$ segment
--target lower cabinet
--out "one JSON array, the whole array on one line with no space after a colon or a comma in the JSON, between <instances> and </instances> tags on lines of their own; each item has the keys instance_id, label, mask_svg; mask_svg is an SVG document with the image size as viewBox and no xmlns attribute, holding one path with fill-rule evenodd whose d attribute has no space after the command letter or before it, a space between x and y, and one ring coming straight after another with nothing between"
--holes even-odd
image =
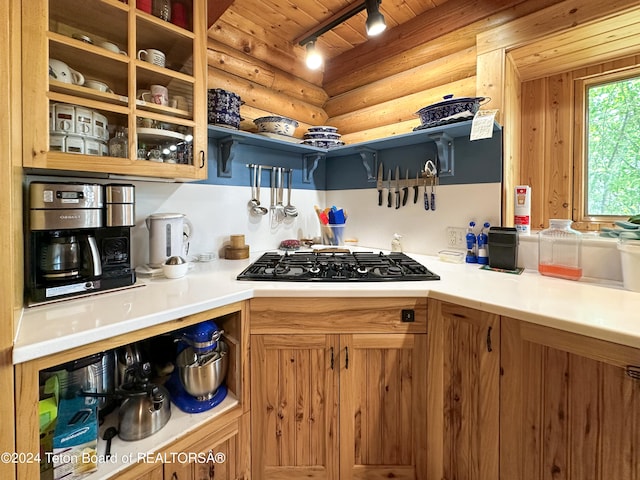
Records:
<instances>
[{"instance_id":1,"label":"lower cabinet","mask_svg":"<svg viewBox=\"0 0 640 480\"><path fill-rule=\"evenodd\" d=\"M242 461L244 445L247 443L247 439L242 439L240 425L241 419L237 419L223 427L215 428L215 432L190 444L184 441L163 453L167 460L164 465L163 480L232 480L248 478L244 476ZM199 437L202 437L202 432L199 432Z\"/></svg>"},{"instance_id":2,"label":"lower cabinet","mask_svg":"<svg viewBox=\"0 0 640 480\"><path fill-rule=\"evenodd\" d=\"M438 480L443 479L498 480L499 456L500 327L500 316L457 305L430 299L428 306L428 400L426 408L429 412L427 421L428 443L428 474L423 478ZM522 477L514 476L503 478L518 479Z\"/></svg>"},{"instance_id":3,"label":"lower cabinet","mask_svg":"<svg viewBox=\"0 0 640 480\"><path fill-rule=\"evenodd\" d=\"M426 479L426 362L427 358L426 301L407 299L318 299L298 305L296 300L252 299L251 304L252 451L252 478L256 480L269 479L322 479L333 480L379 478ZM415 322L402 323L402 310L414 310Z\"/></svg>"},{"instance_id":4,"label":"lower cabinet","mask_svg":"<svg viewBox=\"0 0 640 480\"><path fill-rule=\"evenodd\" d=\"M640 479L640 349L634 348L502 317L502 340L503 374L501 386L501 428L500 479L541 480L546 479L581 480Z\"/></svg>"}]
</instances>

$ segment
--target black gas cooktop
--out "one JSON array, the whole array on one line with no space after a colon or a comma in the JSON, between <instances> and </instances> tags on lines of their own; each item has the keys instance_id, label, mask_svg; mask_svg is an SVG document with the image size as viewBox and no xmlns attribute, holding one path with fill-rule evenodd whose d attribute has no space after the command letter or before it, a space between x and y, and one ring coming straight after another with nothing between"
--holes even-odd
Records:
<instances>
[{"instance_id":1,"label":"black gas cooktop","mask_svg":"<svg viewBox=\"0 0 640 480\"><path fill-rule=\"evenodd\" d=\"M293 281L340 282L410 281L439 280L439 276L408 256L402 253L394 253L354 252L350 253L334 252L299 252L287 253L269 252L264 254L246 269L238 275L237 280Z\"/></svg>"}]
</instances>

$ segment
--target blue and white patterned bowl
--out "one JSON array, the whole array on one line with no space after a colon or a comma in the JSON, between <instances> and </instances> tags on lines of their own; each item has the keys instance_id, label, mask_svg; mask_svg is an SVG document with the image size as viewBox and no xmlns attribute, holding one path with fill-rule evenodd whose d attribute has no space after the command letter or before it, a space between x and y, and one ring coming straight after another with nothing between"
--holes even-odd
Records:
<instances>
[{"instance_id":1,"label":"blue and white patterned bowl","mask_svg":"<svg viewBox=\"0 0 640 480\"><path fill-rule=\"evenodd\" d=\"M292 136L299 124L296 120L280 116L268 116L264 117L261 117L254 120L259 132L273 133L288 136Z\"/></svg>"},{"instance_id":2,"label":"blue and white patterned bowl","mask_svg":"<svg viewBox=\"0 0 640 480\"><path fill-rule=\"evenodd\" d=\"M469 118L473 117L478 110L481 104L486 99L483 97L465 97L453 98L453 95L447 95L442 102L436 103L422 108L416 113L420 118L423 127L435 125L452 118L467 116Z\"/></svg>"},{"instance_id":3,"label":"blue and white patterned bowl","mask_svg":"<svg viewBox=\"0 0 640 480\"><path fill-rule=\"evenodd\" d=\"M241 121L240 112L240 107L242 103L240 96L231 91L227 91L222 89L217 88L208 90L208 124L220 124L232 127L238 129Z\"/></svg>"}]
</instances>

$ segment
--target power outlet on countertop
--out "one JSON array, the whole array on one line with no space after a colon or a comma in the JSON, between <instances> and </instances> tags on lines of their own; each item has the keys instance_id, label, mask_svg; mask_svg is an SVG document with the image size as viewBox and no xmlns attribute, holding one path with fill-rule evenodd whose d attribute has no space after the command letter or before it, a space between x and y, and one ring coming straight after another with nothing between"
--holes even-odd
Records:
<instances>
[{"instance_id":1,"label":"power outlet on countertop","mask_svg":"<svg viewBox=\"0 0 640 480\"><path fill-rule=\"evenodd\" d=\"M466 249L466 232L465 228L459 227L446 227L446 234L447 246L453 248Z\"/></svg>"}]
</instances>

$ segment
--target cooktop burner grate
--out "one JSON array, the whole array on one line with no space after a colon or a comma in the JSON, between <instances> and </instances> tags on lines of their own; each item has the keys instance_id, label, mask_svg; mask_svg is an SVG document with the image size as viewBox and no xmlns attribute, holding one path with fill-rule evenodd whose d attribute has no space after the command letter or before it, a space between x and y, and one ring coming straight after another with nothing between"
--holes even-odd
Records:
<instances>
[{"instance_id":1,"label":"cooktop burner grate","mask_svg":"<svg viewBox=\"0 0 640 480\"><path fill-rule=\"evenodd\" d=\"M295 281L337 282L342 281L354 282L439 280L440 277L415 260L405 254L392 252L388 254L369 252L338 253L334 252L297 252L281 254L277 252L267 252L238 275L237 280Z\"/></svg>"}]
</instances>

